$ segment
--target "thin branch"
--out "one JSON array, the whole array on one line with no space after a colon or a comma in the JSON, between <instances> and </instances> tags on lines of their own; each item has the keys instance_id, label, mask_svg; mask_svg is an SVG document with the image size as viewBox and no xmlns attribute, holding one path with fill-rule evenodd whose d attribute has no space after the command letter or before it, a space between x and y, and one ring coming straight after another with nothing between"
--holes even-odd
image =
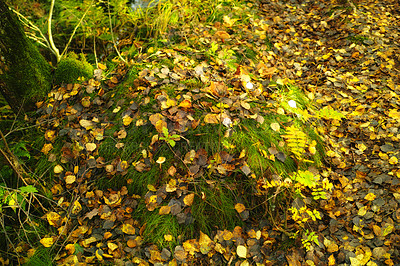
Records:
<instances>
[{"instance_id":1,"label":"thin branch","mask_svg":"<svg viewBox=\"0 0 400 266\"><path fill-rule=\"evenodd\" d=\"M51 49L54 51L57 59L57 61L58 63L61 57L59 53L59 51L55 45L53 41L52 33L51 28L52 17L55 1L56 0L52 0L51 3L49 14L48 23L48 36L50 44Z\"/></svg>"},{"instance_id":2,"label":"thin branch","mask_svg":"<svg viewBox=\"0 0 400 266\"><path fill-rule=\"evenodd\" d=\"M122 62L123 61L127 66L128 63L122 56L119 51L114 38L112 24L111 15L110 13L109 0L107 2L108 9L108 13L110 26L110 30L113 43L113 45L118 55L118 56Z\"/></svg>"},{"instance_id":3,"label":"thin branch","mask_svg":"<svg viewBox=\"0 0 400 266\"><path fill-rule=\"evenodd\" d=\"M77 30L81 24L84 18L87 14L91 7L93 6L94 0L92 0L92 1L81 18L78 23L75 27L72 34L71 35L61 55L61 58L65 54L68 48L68 47L72 40Z\"/></svg>"}]
</instances>

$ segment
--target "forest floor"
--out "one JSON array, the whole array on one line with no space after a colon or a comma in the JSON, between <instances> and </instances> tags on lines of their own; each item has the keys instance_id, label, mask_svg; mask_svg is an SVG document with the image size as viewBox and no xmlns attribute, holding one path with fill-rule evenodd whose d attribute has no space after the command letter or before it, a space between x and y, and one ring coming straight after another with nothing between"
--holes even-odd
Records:
<instances>
[{"instance_id":1,"label":"forest floor","mask_svg":"<svg viewBox=\"0 0 400 266\"><path fill-rule=\"evenodd\" d=\"M312 91L317 95L315 101L323 105L329 105L346 115L340 124L332 124L326 129L338 154L332 154L333 183L335 188L330 199L321 202L320 207L326 218L319 225L319 233L331 241L320 241L320 246L306 253L298 250L291 250L286 256L290 265L398 265L400 261L400 179L399 157L400 95L400 46L399 3L395 1L343 1L345 8L328 13L332 1L266 1L262 6L267 20L271 22L269 35L273 36L274 50L279 56L278 66L289 73L299 70L303 72L301 76L291 75L299 86Z\"/></svg>"},{"instance_id":2,"label":"forest floor","mask_svg":"<svg viewBox=\"0 0 400 266\"><path fill-rule=\"evenodd\" d=\"M53 199L63 206L70 191L71 217L77 218L69 229L68 236L54 259L57 264L96 263L110 263L127 265L236 265L400 265L400 130L400 42L400 7L398 1L294 1L272 0L256 2L265 25L254 23L246 29L220 30L212 37L209 33L210 26L184 32L187 42L204 38L217 40L221 50L220 62L227 59L222 48L230 42L240 50L249 46L261 48L260 35L267 34L272 44L271 53L265 53L268 63L263 70L270 79L289 80L304 91L321 108L329 106L345 115L342 120L327 120L318 131L323 133L328 147L326 168L333 188L326 199L318 201L316 208L322 215L322 219L314 222L312 226L318 237L305 249L299 240L286 247L282 244L288 237L272 226L255 228L253 224L232 230L218 231L209 236L200 231L200 239L180 239L181 243L172 250L154 245L143 245L141 236L146 227L131 218L132 206L137 205L135 196L129 196L125 186L118 191L93 189L91 181L84 185L85 169L81 179L74 176L83 169L82 164L63 174L52 189L53 194L64 195ZM112 123L114 117L107 118L97 105L118 114L124 101L110 101L104 104L98 79L85 84L87 94L99 89L98 97L93 100L88 96L81 99L79 109L71 101L81 88L70 85L54 93L50 102L58 105L54 110L45 105L41 108L44 120L51 114L61 119L68 116L67 127L58 131L74 140L84 139L82 128L89 131L100 118L104 124ZM190 72L206 82L217 75L204 73L202 66L185 71L174 67L140 71L138 80L146 80L150 87L180 79ZM88 169L103 167L107 173L125 173L131 162L138 172L143 172L149 159L137 163L119 159L107 164L88 155L86 162ZM160 49L151 60L164 57L174 58L173 62L182 67L190 64L189 56L198 53L177 49ZM175 215L184 222L191 219L187 216L195 194L188 194L187 189L179 188L181 200L175 206ZM187 113L177 111L178 105L160 93L159 98L162 105L175 109L183 118L175 123L197 127ZM65 235L64 219L55 211L46 216L48 223ZM106 83L109 89L117 86L128 72L123 68L118 68ZM157 208L159 188L148 186L149 192L158 192L146 199L146 206L150 212ZM120 127L129 126L138 107L133 102L126 111ZM118 141L113 150L123 148L127 131L121 129L109 138ZM75 148L72 144L62 148L62 160L81 158L72 152ZM160 117L150 116L149 120L161 134L160 124L164 123ZM85 148L89 155L99 147L88 141L78 152ZM55 127L46 131L46 140L52 143L56 137ZM163 187L165 199L167 192L177 192L175 181ZM56 237L49 236L40 242L46 247L51 247ZM227 89L215 85L213 96L228 93ZM236 22L228 19L223 25L215 23L214 28L231 27ZM190 101L183 101L179 106L182 110L193 109ZM194 175L204 167L204 163L188 168ZM44 144L42 152L51 156L52 144ZM160 214L174 213L170 206L161 206ZM98 141L103 140L103 130L92 133ZM141 84L134 84L141 93L149 93ZM164 136L171 146L175 137L168 135L168 131ZM212 124L216 116L209 115L203 121ZM176 169L169 167L168 174L174 176ZM239 108L249 111L250 107L243 103ZM172 236L164 234L165 241L172 241ZM227 71L223 68L218 74L222 78ZM237 212L244 213L240 205L235 205ZM159 157L159 169L166 157ZM63 172L62 166L56 166L55 172ZM71 99L61 97L67 90ZM204 155L197 151L196 161ZM138 91L132 92L131 99L138 95ZM73 121L80 117L79 125ZM231 169L218 169L225 173ZM85 215L80 215L83 208Z\"/></svg>"}]
</instances>

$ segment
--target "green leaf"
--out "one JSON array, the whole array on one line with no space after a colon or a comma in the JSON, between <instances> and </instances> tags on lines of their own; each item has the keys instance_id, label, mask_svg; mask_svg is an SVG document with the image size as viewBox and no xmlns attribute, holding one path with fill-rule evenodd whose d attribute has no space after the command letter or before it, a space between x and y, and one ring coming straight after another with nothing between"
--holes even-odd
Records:
<instances>
[{"instance_id":1,"label":"green leaf","mask_svg":"<svg viewBox=\"0 0 400 266\"><path fill-rule=\"evenodd\" d=\"M35 193L39 191L33 186L31 185L27 185L29 186L25 186L18 188L20 189L22 193Z\"/></svg>"},{"instance_id":2,"label":"green leaf","mask_svg":"<svg viewBox=\"0 0 400 266\"><path fill-rule=\"evenodd\" d=\"M74 255L76 255L80 253L83 253L84 250L82 246L81 246L77 243L75 243L74 246L75 246L75 250Z\"/></svg>"},{"instance_id":3,"label":"green leaf","mask_svg":"<svg viewBox=\"0 0 400 266\"><path fill-rule=\"evenodd\" d=\"M170 139L169 141L168 139L168 143L173 147L175 146L176 142L174 140Z\"/></svg>"},{"instance_id":4,"label":"green leaf","mask_svg":"<svg viewBox=\"0 0 400 266\"><path fill-rule=\"evenodd\" d=\"M168 137L169 135L169 133L168 128L164 127L163 126L162 131L165 137Z\"/></svg>"}]
</instances>

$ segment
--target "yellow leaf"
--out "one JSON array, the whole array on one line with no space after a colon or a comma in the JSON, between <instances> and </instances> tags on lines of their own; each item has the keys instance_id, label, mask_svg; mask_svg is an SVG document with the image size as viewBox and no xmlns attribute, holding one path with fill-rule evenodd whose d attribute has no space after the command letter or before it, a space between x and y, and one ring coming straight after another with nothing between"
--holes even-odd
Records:
<instances>
[{"instance_id":1,"label":"yellow leaf","mask_svg":"<svg viewBox=\"0 0 400 266\"><path fill-rule=\"evenodd\" d=\"M47 219L50 225L57 227L61 226L60 225L61 216L58 213L54 212L49 212L46 216Z\"/></svg>"},{"instance_id":2,"label":"yellow leaf","mask_svg":"<svg viewBox=\"0 0 400 266\"><path fill-rule=\"evenodd\" d=\"M191 108L192 106L192 104L190 100L186 99L182 101L179 105L179 107L181 107L187 109Z\"/></svg>"},{"instance_id":3,"label":"yellow leaf","mask_svg":"<svg viewBox=\"0 0 400 266\"><path fill-rule=\"evenodd\" d=\"M56 131L52 130L47 130L45 133L45 139L49 141L53 142L56 136L55 133L56 135Z\"/></svg>"},{"instance_id":4,"label":"yellow leaf","mask_svg":"<svg viewBox=\"0 0 400 266\"><path fill-rule=\"evenodd\" d=\"M53 238L49 237L51 238L42 238L40 241L41 244L45 247L50 247L52 246L54 242Z\"/></svg>"},{"instance_id":5,"label":"yellow leaf","mask_svg":"<svg viewBox=\"0 0 400 266\"><path fill-rule=\"evenodd\" d=\"M129 115L125 115L123 118L123 125L128 126L130 125L133 120L134 119L129 116Z\"/></svg>"},{"instance_id":6,"label":"yellow leaf","mask_svg":"<svg viewBox=\"0 0 400 266\"><path fill-rule=\"evenodd\" d=\"M70 253L70 255L74 253L75 253L75 245L73 244L67 244L65 247L65 248L68 252L69 255Z\"/></svg>"},{"instance_id":7,"label":"yellow leaf","mask_svg":"<svg viewBox=\"0 0 400 266\"><path fill-rule=\"evenodd\" d=\"M235 210L239 213L241 213L246 209L244 205L240 203L237 203L235 206Z\"/></svg>"},{"instance_id":8,"label":"yellow leaf","mask_svg":"<svg viewBox=\"0 0 400 266\"><path fill-rule=\"evenodd\" d=\"M200 231L199 246L200 244L200 252L203 254L207 254L212 248L213 241L210 239L208 235Z\"/></svg>"},{"instance_id":9,"label":"yellow leaf","mask_svg":"<svg viewBox=\"0 0 400 266\"><path fill-rule=\"evenodd\" d=\"M271 125L270 125L273 130L277 132L280 130L280 126L279 123L273 122L275 123L271 123Z\"/></svg>"},{"instance_id":10,"label":"yellow leaf","mask_svg":"<svg viewBox=\"0 0 400 266\"><path fill-rule=\"evenodd\" d=\"M219 114L212 114L211 113L207 114L204 118L204 122L211 124L218 124L219 122Z\"/></svg>"},{"instance_id":11,"label":"yellow leaf","mask_svg":"<svg viewBox=\"0 0 400 266\"><path fill-rule=\"evenodd\" d=\"M337 264L336 263L334 255L332 254L328 259L328 266L332 266Z\"/></svg>"},{"instance_id":12,"label":"yellow leaf","mask_svg":"<svg viewBox=\"0 0 400 266\"><path fill-rule=\"evenodd\" d=\"M76 176L74 175L67 175L65 178L66 185L67 184L71 184L75 182L76 180Z\"/></svg>"},{"instance_id":13,"label":"yellow leaf","mask_svg":"<svg viewBox=\"0 0 400 266\"><path fill-rule=\"evenodd\" d=\"M163 128L167 128L167 124L166 122L162 120L158 120L155 125L156 130L160 133L162 133L163 129Z\"/></svg>"},{"instance_id":14,"label":"yellow leaf","mask_svg":"<svg viewBox=\"0 0 400 266\"><path fill-rule=\"evenodd\" d=\"M246 258L247 254L247 249L246 247L242 245L238 245L237 248L236 253L237 251L237 255L241 258Z\"/></svg>"},{"instance_id":15,"label":"yellow leaf","mask_svg":"<svg viewBox=\"0 0 400 266\"><path fill-rule=\"evenodd\" d=\"M123 224L122 228L122 232L123 232L127 234L134 235L135 233L135 228L130 224Z\"/></svg>"},{"instance_id":16,"label":"yellow leaf","mask_svg":"<svg viewBox=\"0 0 400 266\"><path fill-rule=\"evenodd\" d=\"M99 251L101 249L97 249L95 253L96 258L100 261L103 261L103 258ZM102 254L104 254L103 251Z\"/></svg>"},{"instance_id":17,"label":"yellow leaf","mask_svg":"<svg viewBox=\"0 0 400 266\"><path fill-rule=\"evenodd\" d=\"M363 198L369 201L371 201L375 200L376 196L376 195L372 193L369 193Z\"/></svg>"},{"instance_id":18,"label":"yellow leaf","mask_svg":"<svg viewBox=\"0 0 400 266\"><path fill-rule=\"evenodd\" d=\"M386 154L381 152L378 153L380 154L378 154L381 159L384 160L388 160L389 158L390 157Z\"/></svg>"},{"instance_id":19,"label":"yellow leaf","mask_svg":"<svg viewBox=\"0 0 400 266\"><path fill-rule=\"evenodd\" d=\"M232 27L233 25L238 19L232 19L226 15L223 17L224 25L224 26L228 27Z\"/></svg>"},{"instance_id":20,"label":"yellow leaf","mask_svg":"<svg viewBox=\"0 0 400 266\"><path fill-rule=\"evenodd\" d=\"M392 164L397 164L398 162L398 161L397 157L393 156L389 159L389 163Z\"/></svg>"},{"instance_id":21,"label":"yellow leaf","mask_svg":"<svg viewBox=\"0 0 400 266\"><path fill-rule=\"evenodd\" d=\"M214 36L221 39L229 39L230 37L230 35L225 31L219 31L215 32Z\"/></svg>"},{"instance_id":22,"label":"yellow leaf","mask_svg":"<svg viewBox=\"0 0 400 266\"><path fill-rule=\"evenodd\" d=\"M94 123L93 122L89 120L81 119L79 122L79 124L87 130L93 129L94 125Z\"/></svg>"},{"instance_id":23,"label":"yellow leaf","mask_svg":"<svg viewBox=\"0 0 400 266\"><path fill-rule=\"evenodd\" d=\"M223 233L223 239L227 241L232 239L233 235L233 233L227 230L224 230Z\"/></svg>"},{"instance_id":24,"label":"yellow leaf","mask_svg":"<svg viewBox=\"0 0 400 266\"><path fill-rule=\"evenodd\" d=\"M58 174L62 172L63 171L63 167L60 165L56 165L54 168L54 173Z\"/></svg>"},{"instance_id":25,"label":"yellow leaf","mask_svg":"<svg viewBox=\"0 0 400 266\"><path fill-rule=\"evenodd\" d=\"M199 247L196 239L192 239L188 240L183 243L183 247L185 251L189 253L191 255L193 255L197 252L199 252Z\"/></svg>"},{"instance_id":26,"label":"yellow leaf","mask_svg":"<svg viewBox=\"0 0 400 266\"><path fill-rule=\"evenodd\" d=\"M241 102L241 105L244 109L249 110L251 107L249 103L245 102Z\"/></svg>"},{"instance_id":27,"label":"yellow leaf","mask_svg":"<svg viewBox=\"0 0 400 266\"><path fill-rule=\"evenodd\" d=\"M41 153L42 152L47 155L49 151L53 149L53 145L51 143L49 144L44 144L43 148L41 149Z\"/></svg>"},{"instance_id":28,"label":"yellow leaf","mask_svg":"<svg viewBox=\"0 0 400 266\"><path fill-rule=\"evenodd\" d=\"M72 213L75 215L79 213L82 209L82 207L78 200L75 200L72 208Z\"/></svg>"},{"instance_id":29,"label":"yellow leaf","mask_svg":"<svg viewBox=\"0 0 400 266\"><path fill-rule=\"evenodd\" d=\"M154 192L158 190L153 186L155 185L149 184L148 183L147 188L149 191L153 191Z\"/></svg>"},{"instance_id":30,"label":"yellow leaf","mask_svg":"<svg viewBox=\"0 0 400 266\"><path fill-rule=\"evenodd\" d=\"M358 212L359 217L360 216L364 216L367 212L367 210L366 206L364 206L360 208Z\"/></svg>"},{"instance_id":31,"label":"yellow leaf","mask_svg":"<svg viewBox=\"0 0 400 266\"><path fill-rule=\"evenodd\" d=\"M186 195L183 200L185 204L185 205L190 206L193 204L195 194L193 193Z\"/></svg>"},{"instance_id":32,"label":"yellow leaf","mask_svg":"<svg viewBox=\"0 0 400 266\"><path fill-rule=\"evenodd\" d=\"M107 68L107 66L101 63L98 63L97 65L99 69L104 70L108 69Z\"/></svg>"},{"instance_id":33,"label":"yellow leaf","mask_svg":"<svg viewBox=\"0 0 400 266\"><path fill-rule=\"evenodd\" d=\"M173 240L173 236L169 234L168 235L164 235L164 239L169 242Z\"/></svg>"},{"instance_id":34,"label":"yellow leaf","mask_svg":"<svg viewBox=\"0 0 400 266\"><path fill-rule=\"evenodd\" d=\"M116 106L118 107L114 108L112 112L114 113L118 113L120 111L121 107L122 106Z\"/></svg>"},{"instance_id":35,"label":"yellow leaf","mask_svg":"<svg viewBox=\"0 0 400 266\"><path fill-rule=\"evenodd\" d=\"M108 243L107 244L108 248L112 251L116 250L118 247L118 245L114 243L110 242Z\"/></svg>"},{"instance_id":36,"label":"yellow leaf","mask_svg":"<svg viewBox=\"0 0 400 266\"><path fill-rule=\"evenodd\" d=\"M333 241L331 241L325 238L324 240L324 244L327 248L327 250L329 253L333 253L339 250L339 248L337 244Z\"/></svg>"},{"instance_id":37,"label":"yellow leaf","mask_svg":"<svg viewBox=\"0 0 400 266\"><path fill-rule=\"evenodd\" d=\"M372 227L373 231L375 234L375 235L379 237L382 236L382 232L381 228L377 225L373 225Z\"/></svg>"}]
</instances>

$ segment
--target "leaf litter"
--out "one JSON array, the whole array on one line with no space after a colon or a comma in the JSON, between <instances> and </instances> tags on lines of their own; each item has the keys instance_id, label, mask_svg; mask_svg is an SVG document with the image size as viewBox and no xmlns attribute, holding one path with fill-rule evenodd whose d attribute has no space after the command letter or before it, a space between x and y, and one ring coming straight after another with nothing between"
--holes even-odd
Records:
<instances>
[{"instance_id":1,"label":"leaf litter","mask_svg":"<svg viewBox=\"0 0 400 266\"><path fill-rule=\"evenodd\" d=\"M399 24L398 3L394 1L369 1L360 3L349 1L261 1L248 4L259 9L262 19L253 19L247 28L236 18L224 17L223 23L215 23L213 34L205 24L193 29L185 29L188 39L194 43L191 47L163 48L155 52L156 60L173 59L174 66L150 67L140 70L128 95L118 99L112 89L122 82L128 70L122 65L105 75L106 66L96 70L96 77L81 84L70 84L58 88L41 108L42 119L55 118L45 133L46 142L42 151L54 165L54 172L58 178L51 191L60 208L56 212L50 212L44 217L65 241L65 245L59 249L55 261L60 264L121 262L127 260L140 265L159 264L200 264L271 265L275 264L304 265L375 265L399 263L399 229L400 171L398 166L399 84ZM173 215L181 225L193 222L190 210L198 197L205 201L205 195L189 190L190 182L205 173L211 165L222 178L230 176L239 169L246 177L253 174L246 161L246 156L235 156L224 151L209 154L204 148L173 156L181 159L180 164L171 165L167 163L170 159L156 153L163 140L172 148L177 143L185 142L185 132L209 124L221 124L230 132L232 126L247 117L263 124L262 113L272 109L273 104L262 110L253 110L252 102L274 97L264 91L263 80L280 84L293 83L300 87L327 113L337 110L345 116L326 121L318 130L326 136L328 166L322 175L329 176L334 189L314 207L324 216L309 225L316 234L308 234L310 244L306 250L297 244L286 249L281 245L289 240L280 224L271 225L262 221L252 221L246 206L238 200L232 207L246 224L230 230L219 228L208 234L200 231L198 239L183 239L173 248L163 248L145 241L146 224L132 218L132 214L144 203L146 209L165 217ZM128 175L131 166L144 175L154 164L167 172L167 183L147 184L145 196L129 193L127 186L103 190L96 187L93 179ZM160 134L152 136L148 147L144 146L141 157L129 156L104 158L98 154L101 143L109 139L116 150L125 150L127 136L134 133L130 127L145 127L151 125ZM230 63L232 52L245 53L246 46L256 52L260 61L245 56L243 65ZM286 134L296 135L301 143L304 137L295 129L274 121L270 126L277 133L284 127ZM267 156L285 162L287 155L277 145L269 147ZM305 152L313 152L313 146L294 145L290 149L298 161ZM160 86L170 84L176 86L181 98L173 97ZM193 76L208 86L188 86L181 82ZM57 135L64 138L59 159L53 147ZM52 247L59 238L48 236L39 241L46 247ZM211 43L209 54L194 48L203 46L202 42ZM177 241L172 234L164 234L166 243ZM143 55L138 60L151 66L151 61ZM206 115L200 118L195 110L206 110ZM289 108L297 108L296 102L289 102ZM153 111L146 111L145 106L150 104ZM157 94L151 97L150 90L156 90ZM271 37L271 51L267 41ZM211 186L214 180L206 180Z\"/></svg>"}]
</instances>

